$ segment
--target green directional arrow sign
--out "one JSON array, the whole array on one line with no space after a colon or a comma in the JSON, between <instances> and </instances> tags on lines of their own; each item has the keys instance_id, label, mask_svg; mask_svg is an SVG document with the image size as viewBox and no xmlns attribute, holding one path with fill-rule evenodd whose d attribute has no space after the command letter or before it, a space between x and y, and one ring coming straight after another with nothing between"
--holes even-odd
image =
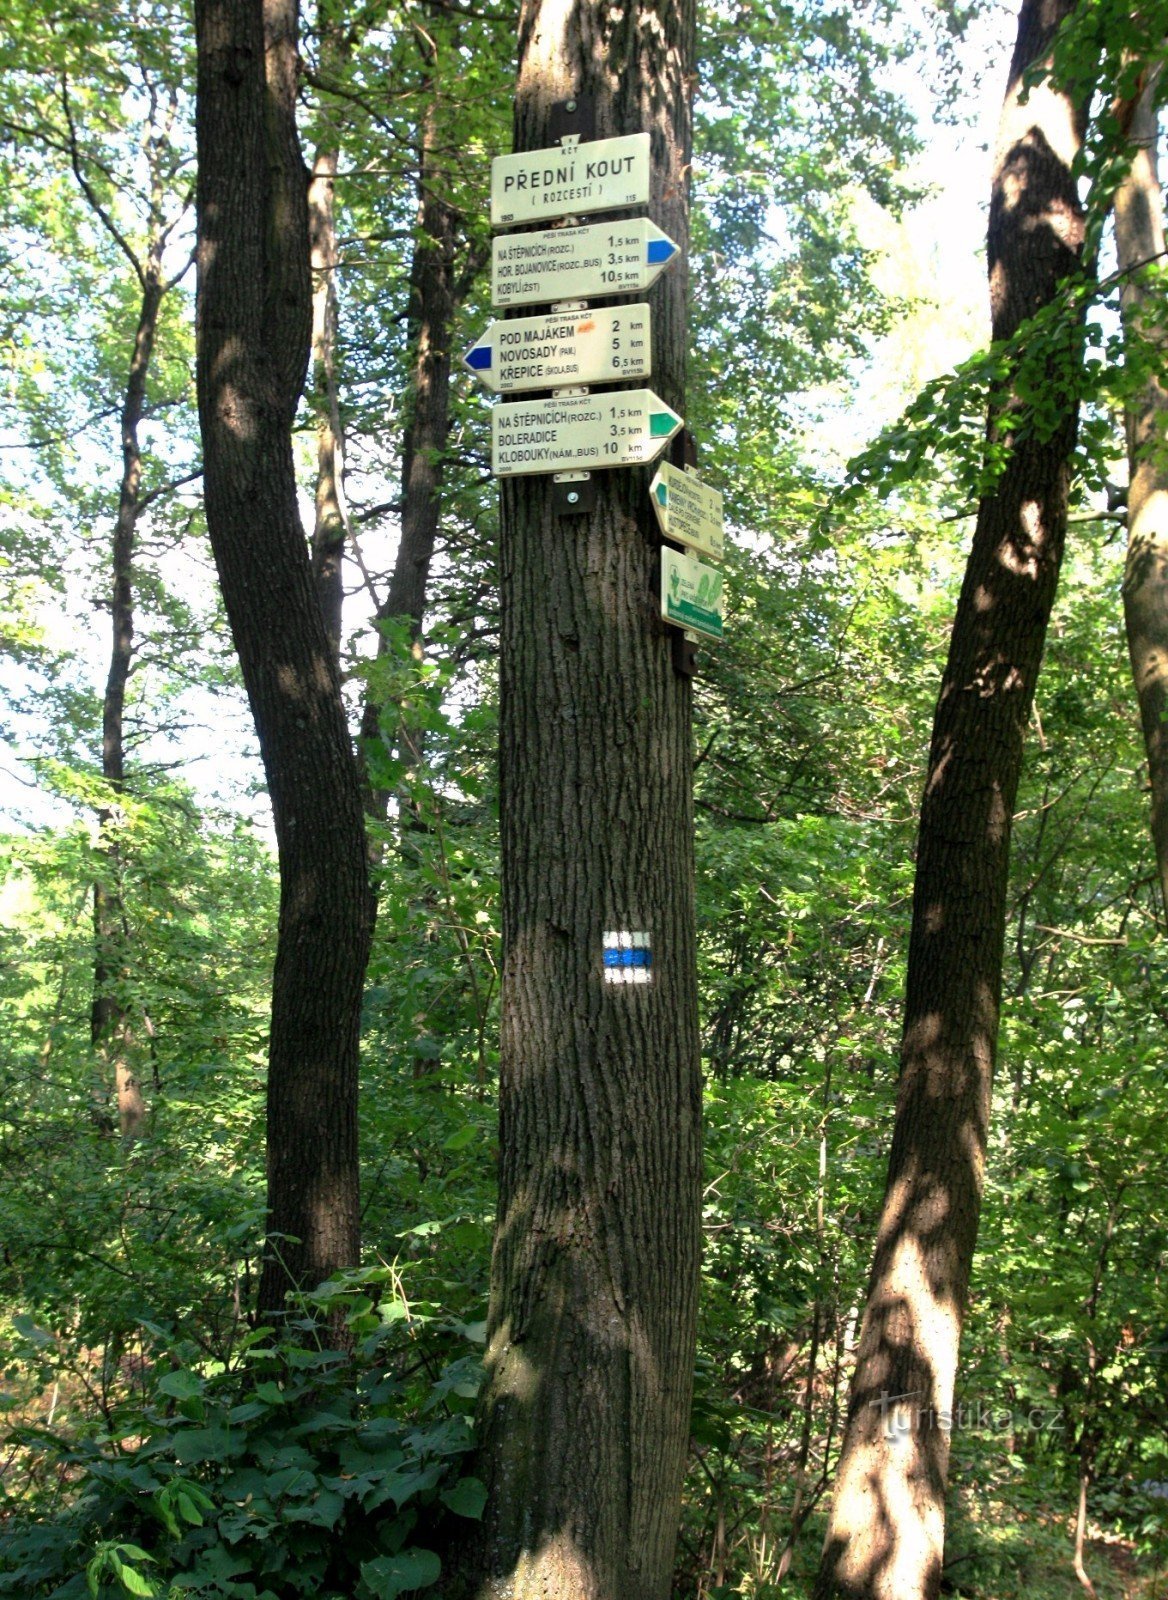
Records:
<instances>
[{"instance_id":1,"label":"green directional arrow sign","mask_svg":"<svg viewBox=\"0 0 1168 1600\"><path fill-rule=\"evenodd\" d=\"M497 476L559 472L647 463L656 459L684 421L649 389L634 389L569 399L498 403L492 410L492 468Z\"/></svg>"},{"instance_id":2,"label":"green directional arrow sign","mask_svg":"<svg viewBox=\"0 0 1168 1600\"><path fill-rule=\"evenodd\" d=\"M695 473L682 470L664 461L659 466L650 486L653 509L664 537L696 550L714 560L722 560L724 544L722 498L720 492L701 482Z\"/></svg>"}]
</instances>

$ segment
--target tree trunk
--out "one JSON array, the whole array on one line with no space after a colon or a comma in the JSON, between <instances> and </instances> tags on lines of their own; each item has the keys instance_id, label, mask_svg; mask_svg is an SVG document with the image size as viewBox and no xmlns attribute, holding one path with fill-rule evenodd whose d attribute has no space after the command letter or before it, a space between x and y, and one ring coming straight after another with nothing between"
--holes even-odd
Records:
<instances>
[{"instance_id":1,"label":"tree trunk","mask_svg":"<svg viewBox=\"0 0 1168 1600\"><path fill-rule=\"evenodd\" d=\"M418 214L411 268L408 316L414 366L402 446L402 485L399 544L388 592L375 617L378 625L389 619L407 619L415 645L420 641L430 569L437 537L449 419L452 325L458 301L455 274L459 216L442 192L442 178L436 155L438 114L435 98L429 97L423 109L418 152ZM371 693L364 707L361 730L362 748L381 737L383 707ZM369 816L384 821L390 796L389 790L367 779L365 801ZM418 729L399 729L398 741L418 747ZM382 631L377 644L378 659L384 659L390 644Z\"/></svg>"},{"instance_id":2,"label":"tree trunk","mask_svg":"<svg viewBox=\"0 0 1168 1600\"><path fill-rule=\"evenodd\" d=\"M1157 115L1154 77L1130 109L1131 167L1117 191L1114 203L1118 265L1124 277L1121 293L1121 312L1130 361L1134 359L1142 379L1127 403L1127 436L1129 469L1128 514L1129 537L1123 592L1126 631L1149 766L1152 802L1152 832L1162 896L1168 908L1168 455L1168 388L1162 379L1166 339L1159 321L1163 287L1144 270L1148 264L1163 268L1165 244L1163 201L1157 171Z\"/></svg>"},{"instance_id":3,"label":"tree trunk","mask_svg":"<svg viewBox=\"0 0 1168 1600\"><path fill-rule=\"evenodd\" d=\"M361 1000L371 921L366 873L363 819L335 661L316 594L298 508L290 430L308 362L312 326L306 177L295 130L296 0L197 0L198 249L197 367L208 523L224 598L256 725L273 807L281 880L279 935L273 983L268 1092L269 1243L259 1293L261 1313L280 1313L287 1289L314 1284L358 1260L359 1231L356 1091Z\"/></svg>"},{"instance_id":4,"label":"tree trunk","mask_svg":"<svg viewBox=\"0 0 1168 1600\"><path fill-rule=\"evenodd\" d=\"M335 145L318 148L309 189L309 221L313 283L313 406L317 421L317 471L312 549L312 569L321 608L334 657L339 659L342 634L344 549L346 534L344 503L344 437L340 413L336 365L337 359L338 313L336 275L339 260L335 224L335 182L340 150Z\"/></svg>"},{"instance_id":5,"label":"tree trunk","mask_svg":"<svg viewBox=\"0 0 1168 1600\"><path fill-rule=\"evenodd\" d=\"M917 1600L940 1592L950 1428L959 1340L979 1217L999 1010L1009 843L1023 744L1064 544L1070 454L1077 410L1068 399L1049 439L1020 431L998 488L981 503L936 712L920 825L898 1096L889 1170L833 1505L815 1594L818 1600ZM1054 32L1073 7L1073 0L1024 0L996 152L988 243L994 338L1007 339L1079 272L1084 226L1069 165L1081 139L1082 121L1071 103L1047 83L1019 103L1023 73L1048 57ZM1013 402L1007 388L991 407L990 437L1011 436ZM1068 316L1066 362L1074 360L1078 332Z\"/></svg>"},{"instance_id":6,"label":"tree trunk","mask_svg":"<svg viewBox=\"0 0 1168 1600\"><path fill-rule=\"evenodd\" d=\"M125 779L123 720L126 688L131 668L134 627L133 557L140 500L141 458L138 432L145 402L146 382L156 334L158 313L164 291L161 274L161 242L156 240L140 273L142 296L120 423L123 464L118 510L112 542L112 650L103 701L102 736L102 775L115 795L123 791ZM119 1127L124 1137L138 1134L146 1110L136 1063L132 1021L121 991L127 977L127 931L121 892L121 856L115 807L105 805L98 813L98 850L105 868L94 884L95 967L91 1025L92 1045L103 1050L113 1065Z\"/></svg>"},{"instance_id":7,"label":"tree trunk","mask_svg":"<svg viewBox=\"0 0 1168 1600\"><path fill-rule=\"evenodd\" d=\"M693 900L691 698L689 681L675 673L650 586L657 546L644 468L597 472L597 507L587 516L561 519L553 510L549 477L518 477L502 484L501 803L504 956L500 1080L500 1191L493 1258L479 1468L489 1495L465 1589L480 1600L659 1600L669 1595L690 1415L700 1240L700 1085ZM582 92L595 96L597 137L649 130L652 141L652 215L685 249L695 13L689 0L641 0L622 11L578 0L564 8L526 0L521 10L516 149L547 146L550 104ZM685 274L669 273L653 291L653 386L672 407L682 409L687 331ZM647 932L653 944L649 983L605 983L604 932Z\"/></svg>"}]
</instances>

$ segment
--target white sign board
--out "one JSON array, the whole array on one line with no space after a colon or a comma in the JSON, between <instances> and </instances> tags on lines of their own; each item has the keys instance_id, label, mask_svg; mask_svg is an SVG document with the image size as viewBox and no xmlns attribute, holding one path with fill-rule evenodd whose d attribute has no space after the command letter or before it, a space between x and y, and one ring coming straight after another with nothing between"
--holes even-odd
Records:
<instances>
[{"instance_id":1,"label":"white sign board","mask_svg":"<svg viewBox=\"0 0 1168 1600\"><path fill-rule=\"evenodd\" d=\"M496 236L492 242L492 305L502 307L641 292L651 286L680 251L674 241L646 217L580 227Z\"/></svg>"},{"instance_id":2,"label":"white sign board","mask_svg":"<svg viewBox=\"0 0 1168 1600\"><path fill-rule=\"evenodd\" d=\"M492 412L492 470L498 476L549 473L646 463L655 459L682 425L684 420L647 388L570 399L506 402L495 405Z\"/></svg>"},{"instance_id":3,"label":"white sign board","mask_svg":"<svg viewBox=\"0 0 1168 1600\"><path fill-rule=\"evenodd\" d=\"M499 393L623 381L651 375L650 307L642 302L612 309L540 316L493 322L464 358L465 364L489 390Z\"/></svg>"},{"instance_id":4,"label":"white sign board","mask_svg":"<svg viewBox=\"0 0 1168 1600\"><path fill-rule=\"evenodd\" d=\"M497 157L492 161L490 219L493 228L528 221L550 221L563 216L647 204L650 186L649 133L643 132L566 147L549 147L529 152Z\"/></svg>"},{"instance_id":5,"label":"white sign board","mask_svg":"<svg viewBox=\"0 0 1168 1600\"><path fill-rule=\"evenodd\" d=\"M681 470L669 463L661 463L649 487L653 508L664 537L696 550L714 560L723 559L724 527L721 493L700 481L695 474Z\"/></svg>"},{"instance_id":6,"label":"white sign board","mask_svg":"<svg viewBox=\"0 0 1168 1600\"><path fill-rule=\"evenodd\" d=\"M721 640L724 630L723 607L723 577L717 570L665 545L661 553L661 614L666 621L682 628Z\"/></svg>"}]
</instances>

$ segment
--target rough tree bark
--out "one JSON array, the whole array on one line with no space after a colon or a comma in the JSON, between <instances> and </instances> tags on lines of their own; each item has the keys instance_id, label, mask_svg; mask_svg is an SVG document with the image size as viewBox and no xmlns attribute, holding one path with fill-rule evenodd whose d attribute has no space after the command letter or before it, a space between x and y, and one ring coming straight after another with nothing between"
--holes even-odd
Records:
<instances>
[{"instance_id":1,"label":"rough tree bark","mask_svg":"<svg viewBox=\"0 0 1168 1600\"><path fill-rule=\"evenodd\" d=\"M890 1163L834 1498L815 1594L818 1600L933 1600L940 1590L944 1533L944 1498L958 1348L979 1217L999 1010L1009 843L1023 746L1064 544L1069 469L1077 419L1074 401L1064 400L1049 438L1021 431L995 492L981 502L936 712L920 822L899 1084ZM1020 104L1023 73L1047 58L1056 29L1072 10L1075 0L1023 0L995 157L988 242L993 337L1006 340L1079 272L1084 224L1069 167L1082 137L1082 119L1067 98L1045 83ZM1015 423L1008 385L990 406L989 435L1008 438ZM1078 332L1068 312L1066 361L1072 361Z\"/></svg>"},{"instance_id":2,"label":"rough tree bark","mask_svg":"<svg viewBox=\"0 0 1168 1600\"><path fill-rule=\"evenodd\" d=\"M1121 311L1129 359L1140 375L1137 390L1128 397L1126 409L1129 484L1127 505L1129 534L1123 593L1126 632L1149 767L1151 790L1151 825L1162 895L1168 909L1168 437L1168 390L1163 377L1168 338L1163 326L1161 281L1149 277L1147 266L1163 268L1165 253L1164 206L1158 175L1156 91L1159 72L1155 72L1128 111L1131 166L1116 193L1114 204L1118 264L1123 275Z\"/></svg>"},{"instance_id":3,"label":"rough tree bark","mask_svg":"<svg viewBox=\"0 0 1168 1600\"><path fill-rule=\"evenodd\" d=\"M197 370L208 523L224 599L257 729L273 808L281 878L280 923L273 985L268 1090L268 1193L270 1238L259 1293L260 1312L279 1313L289 1287L312 1285L358 1259L359 1230L356 1092L360 1006L371 924L361 806L336 667L315 589L298 509L290 430L306 371L312 331L306 170L295 131L297 9L295 0L197 0L198 251Z\"/></svg>"},{"instance_id":4,"label":"rough tree bark","mask_svg":"<svg viewBox=\"0 0 1168 1600\"><path fill-rule=\"evenodd\" d=\"M651 594L656 542L644 468L597 472L597 506L588 516L561 518L553 512L550 478L518 477L502 484L501 804L504 955L500 1079L500 1190L493 1257L479 1471L489 1490L484 1518L451 1592L495 1600L659 1600L669 1594L689 1425L700 1241L700 1095L693 899L691 689L672 668L670 644ZM595 95L597 137L649 130L654 169L651 214L685 249L695 14L690 0L632 0L626 5L525 0L520 13L516 149L547 146L550 105L578 93ZM683 411L687 284L681 272L666 275L653 292L653 388ZM652 941L652 982L630 986L603 981L604 931L648 931Z\"/></svg>"}]
</instances>

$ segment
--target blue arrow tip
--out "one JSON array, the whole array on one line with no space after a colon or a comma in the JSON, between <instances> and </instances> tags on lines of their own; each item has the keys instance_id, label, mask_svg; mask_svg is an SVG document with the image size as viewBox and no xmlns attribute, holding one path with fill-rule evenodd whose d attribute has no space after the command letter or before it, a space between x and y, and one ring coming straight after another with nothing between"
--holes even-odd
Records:
<instances>
[{"instance_id":1,"label":"blue arrow tip","mask_svg":"<svg viewBox=\"0 0 1168 1600\"><path fill-rule=\"evenodd\" d=\"M465 359L468 366L473 370L484 370L490 368L492 361L492 347L488 344L482 344L471 348Z\"/></svg>"},{"instance_id":2,"label":"blue arrow tip","mask_svg":"<svg viewBox=\"0 0 1168 1600\"><path fill-rule=\"evenodd\" d=\"M647 264L654 264L668 262L677 249L673 241L667 238L647 241Z\"/></svg>"}]
</instances>

